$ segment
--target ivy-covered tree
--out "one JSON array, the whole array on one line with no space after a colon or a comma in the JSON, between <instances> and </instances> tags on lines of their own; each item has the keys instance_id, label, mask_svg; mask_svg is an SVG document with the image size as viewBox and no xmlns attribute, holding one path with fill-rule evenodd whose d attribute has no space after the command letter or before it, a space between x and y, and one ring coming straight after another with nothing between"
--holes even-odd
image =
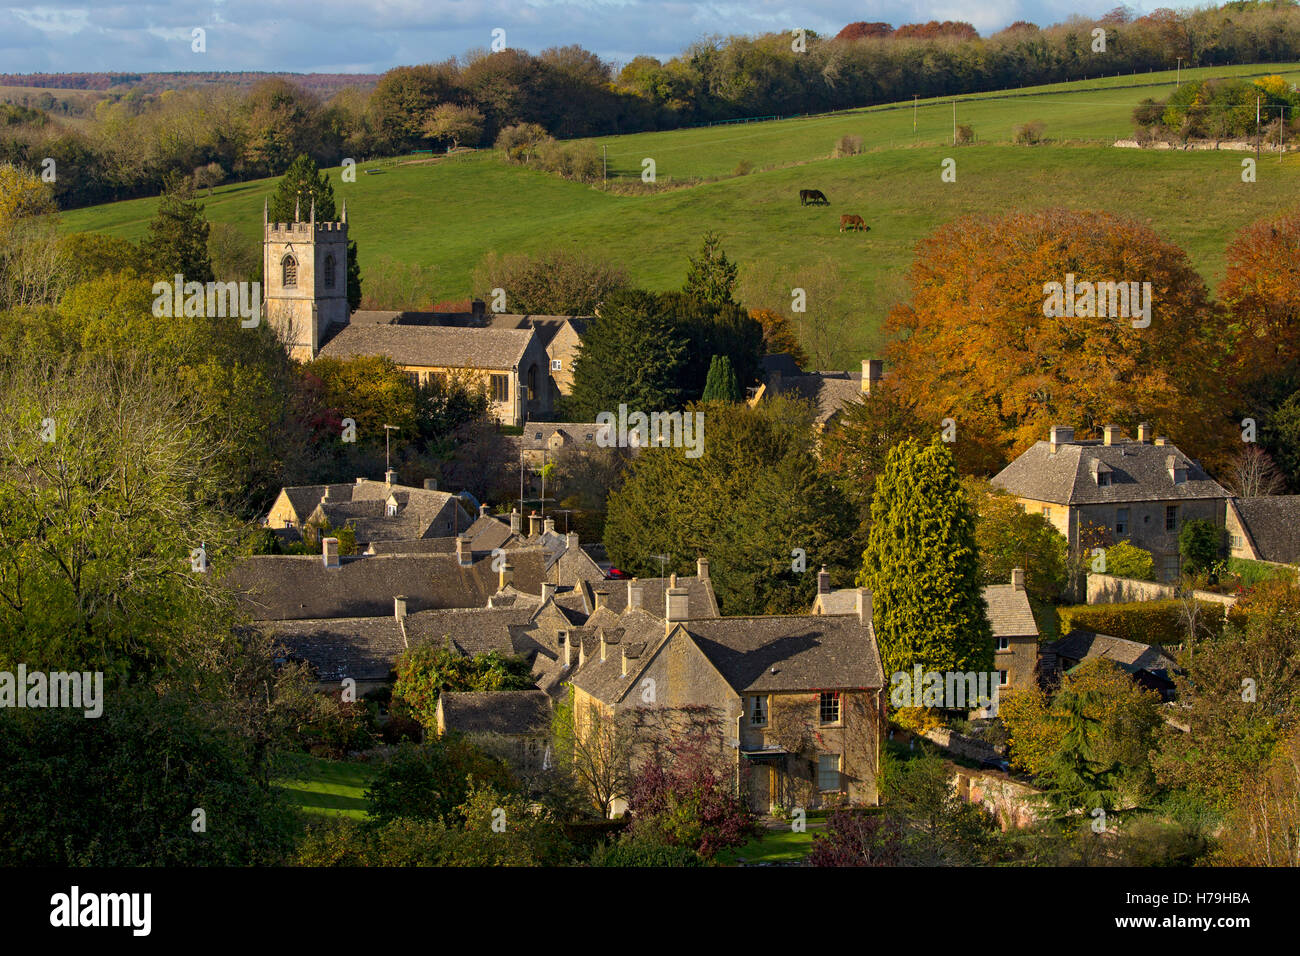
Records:
<instances>
[{"instance_id":1,"label":"ivy-covered tree","mask_svg":"<svg viewBox=\"0 0 1300 956\"><path fill-rule=\"evenodd\" d=\"M936 439L926 447L914 439L906 439L890 452L872 503L872 527L858 582L872 591L874 625L886 677L919 664L926 671L988 671L993 664L993 639L981 590L974 513L960 485L948 445Z\"/></svg>"},{"instance_id":2,"label":"ivy-covered tree","mask_svg":"<svg viewBox=\"0 0 1300 956\"><path fill-rule=\"evenodd\" d=\"M339 216L332 185L326 173L320 170L315 161L305 154L301 154L294 160L281 178L268 203L268 217L271 222L293 222L296 215L304 219L310 216L314 205L316 221L335 221ZM359 308L362 294L362 279L355 240L349 239L347 251L347 295L350 312Z\"/></svg>"},{"instance_id":3,"label":"ivy-covered tree","mask_svg":"<svg viewBox=\"0 0 1300 956\"><path fill-rule=\"evenodd\" d=\"M1185 523L1179 533L1179 551L1183 561L1183 571L1194 576L1210 569L1219 559L1224 533L1214 522L1204 519L1194 519Z\"/></svg>"},{"instance_id":4,"label":"ivy-covered tree","mask_svg":"<svg viewBox=\"0 0 1300 956\"><path fill-rule=\"evenodd\" d=\"M730 360L726 355L715 355L712 359L702 398L704 402L717 401L736 402L742 398Z\"/></svg>"}]
</instances>

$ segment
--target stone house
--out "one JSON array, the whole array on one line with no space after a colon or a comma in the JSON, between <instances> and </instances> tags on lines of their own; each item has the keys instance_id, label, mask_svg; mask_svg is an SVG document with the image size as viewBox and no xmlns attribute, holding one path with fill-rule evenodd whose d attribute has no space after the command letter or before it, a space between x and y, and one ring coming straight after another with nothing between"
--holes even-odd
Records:
<instances>
[{"instance_id":1,"label":"stone house","mask_svg":"<svg viewBox=\"0 0 1300 956\"><path fill-rule=\"evenodd\" d=\"M548 769L552 699L540 690L523 691L444 692L440 695L436 710L436 725L439 736L452 732L461 733L485 749L502 757L516 770L532 772Z\"/></svg>"},{"instance_id":2,"label":"stone house","mask_svg":"<svg viewBox=\"0 0 1300 956\"><path fill-rule=\"evenodd\" d=\"M873 804L877 803L884 681L871 624L869 599L862 596L852 614L819 616L792 615L698 618L693 612L687 587L669 587L663 620L639 607L638 585L629 584L633 594L616 627L587 628L582 638L571 635L564 645L577 718L588 726L654 714L681 714L701 707L716 716L717 747L734 769L736 783L756 811L765 812L779 806L810 809L842 803Z\"/></svg>"},{"instance_id":3,"label":"stone house","mask_svg":"<svg viewBox=\"0 0 1300 956\"><path fill-rule=\"evenodd\" d=\"M1045 668L1045 678L1051 681L1059 678L1061 673L1070 671L1086 660L1101 658L1111 661L1125 671L1141 686L1158 692L1166 701L1173 698L1175 687L1173 677L1177 670L1176 661L1160 647L1083 630L1075 630L1044 648L1044 660L1051 665Z\"/></svg>"},{"instance_id":4,"label":"stone house","mask_svg":"<svg viewBox=\"0 0 1300 956\"><path fill-rule=\"evenodd\" d=\"M982 591L994 640L994 667L999 676L999 689L1008 690L1034 686L1037 680L1039 657L1039 632L1027 594L1023 569L1014 569L1009 584L985 586ZM818 593L811 610L812 615L851 613L858 601L858 589L832 589L830 575L823 566L818 575Z\"/></svg>"},{"instance_id":5,"label":"stone house","mask_svg":"<svg viewBox=\"0 0 1300 956\"><path fill-rule=\"evenodd\" d=\"M1226 523L1229 553L1232 557L1291 565L1300 564L1300 494L1230 499L1227 504Z\"/></svg>"},{"instance_id":6,"label":"stone house","mask_svg":"<svg viewBox=\"0 0 1300 956\"><path fill-rule=\"evenodd\" d=\"M1229 493L1166 438L1153 436L1151 425L1139 425L1136 439L1125 438L1118 426L1106 426L1101 440L1075 440L1073 427L1053 426L1046 441L1038 441L992 479L992 485L1013 495L1025 511L1042 514L1067 540L1071 551L1078 551L1088 525L1108 529L1114 540L1125 540L1152 553L1157 577L1168 582L1177 579L1181 569L1177 535L1187 521L1205 518L1223 529Z\"/></svg>"},{"instance_id":7,"label":"stone house","mask_svg":"<svg viewBox=\"0 0 1300 956\"><path fill-rule=\"evenodd\" d=\"M457 497L430 487L419 488L397 484L395 472L389 472L389 480L381 481L359 478L352 484L345 483L284 487L265 516L265 526L293 538L300 538L308 527L337 529L351 524L359 546L378 541L406 541L455 535L471 525L472 520Z\"/></svg>"},{"instance_id":8,"label":"stone house","mask_svg":"<svg viewBox=\"0 0 1300 956\"><path fill-rule=\"evenodd\" d=\"M863 360L861 371L802 371L788 354L767 355L763 362L764 381L755 389L748 401L753 406L774 395L788 395L809 401L816 409L815 424L818 431L824 430L848 405L870 394L881 386L884 377L883 362L877 359Z\"/></svg>"},{"instance_id":9,"label":"stone house","mask_svg":"<svg viewBox=\"0 0 1300 956\"><path fill-rule=\"evenodd\" d=\"M434 378L484 389L489 401L489 410L503 425L520 426L529 418L550 415L552 401L546 352L533 329L472 328L372 323L372 314L357 312L350 323L335 334L319 352L322 357L344 359L367 356L387 356L420 385Z\"/></svg>"}]
</instances>

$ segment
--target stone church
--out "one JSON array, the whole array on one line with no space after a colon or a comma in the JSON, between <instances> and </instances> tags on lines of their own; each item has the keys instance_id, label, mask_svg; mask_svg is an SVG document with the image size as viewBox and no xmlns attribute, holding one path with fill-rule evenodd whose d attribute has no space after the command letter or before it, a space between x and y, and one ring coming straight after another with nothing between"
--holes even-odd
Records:
<instances>
[{"instance_id":1,"label":"stone church","mask_svg":"<svg viewBox=\"0 0 1300 956\"><path fill-rule=\"evenodd\" d=\"M285 343L291 357L299 361L309 361L315 358L331 335L350 322L347 295L347 211L344 203L340 222L316 222L314 200L307 221L301 221L300 210L295 210L295 221L291 223L268 222L267 208L264 204L263 278L263 314Z\"/></svg>"}]
</instances>

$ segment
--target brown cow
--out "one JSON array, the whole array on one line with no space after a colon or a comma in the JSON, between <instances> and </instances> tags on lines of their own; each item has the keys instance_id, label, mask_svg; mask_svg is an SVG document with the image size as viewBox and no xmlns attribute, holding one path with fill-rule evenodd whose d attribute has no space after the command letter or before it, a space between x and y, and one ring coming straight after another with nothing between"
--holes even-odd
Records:
<instances>
[{"instance_id":1,"label":"brown cow","mask_svg":"<svg viewBox=\"0 0 1300 956\"><path fill-rule=\"evenodd\" d=\"M840 231L843 232L847 229L861 231L869 231L870 227L866 225L861 216L853 214L842 214L840 221Z\"/></svg>"}]
</instances>

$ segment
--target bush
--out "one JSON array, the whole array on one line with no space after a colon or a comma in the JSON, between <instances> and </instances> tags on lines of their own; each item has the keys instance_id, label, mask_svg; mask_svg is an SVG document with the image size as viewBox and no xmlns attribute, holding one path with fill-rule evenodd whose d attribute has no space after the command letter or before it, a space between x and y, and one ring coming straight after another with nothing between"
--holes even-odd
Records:
<instances>
[{"instance_id":1,"label":"bush","mask_svg":"<svg viewBox=\"0 0 1300 956\"><path fill-rule=\"evenodd\" d=\"M1041 121L1033 121L1016 126L1013 132L1013 141L1019 145L1034 145L1042 142L1045 129L1045 123Z\"/></svg>"},{"instance_id":2,"label":"bush","mask_svg":"<svg viewBox=\"0 0 1300 956\"><path fill-rule=\"evenodd\" d=\"M1149 644L1180 644L1186 639L1186 625L1183 619L1183 604L1178 599L1077 606L1058 609L1062 634L1079 629ZM1201 612L1198 616L1198 629L1203 629L1202 637L1221 635L1223 626L1223 606L1213 602L1199 602Z\"/></svg>"},{"instance_id":3,"label":"bush","mask_svg":"<svg viewBox=\"0 0 1300 956\"><path fill-rule=\"evenodd\" d=\"M862 137L855 135L844 135L838 141L833 151L832 156L836 158L857 155L862 152L863 142Z\"/></svg>"},{"instance_id":4,"label":"bush","mask_svg":"<svg viewBox=\"0 0 1300 956\"><path fill-rule=\"evenodd\" d=\"M1185 523L1179 533L1179 552L1183 559L1185 572L1194 575L1210 569L1218 559L1224 540L1225 531L1211 521L1203 519L1195 519Z\"/></svg>"},{"instance_id":5,"label":"bush","mask_svg":"<svg viewBox=\"0 0 1300 956\"><path fill-rule=\"evenodd\" d=\"M972 126L964 124L957 125L956 140L956 145L968 145L974 142L975 136L974 131Z\"/></svg>"},{"instance_id":6,"label":"bush","mask_svg":"<svg viewBox=\"0 0 1300 956\"><path fill-rule=\"evenodd\" d=\"M541 125L534 123L520 123L506 127L499 133L494 145L496 149L501 151L504 159L510 162L526 163L535 157L538 148L541 144L553 140Z\"/></svg>"},{"instance_id":7,"label":"bush","mask_svg":"<svg viewBox=\"0 0 1300 956\"><path fill-rule=\"evenodd\" d=\"M1122 541L1105 550L1105 573L1116 576L1134 578L1142 580L1154 580L1154 560L1151 553L1126 541Z\"/></svg>"},{"instance_id":8,"label":"bush","mask_svg":"<svg viewBox=\"0 0 1300 956\"><path fill-rule=\"evenodd\" d=\"M485 753L455 733L422 744L400 744L389 759L380 765L365 794L370 816L380 823L397 818L454 820L471 792L471 777L485 785L509 791L514 785L513 777L504 762Z\"/></svg>"},{"instance_id":9,"label":"bush","mask_svg":"<svg viewBox=\"0 0 1300 956\"><path fill-rule=\"evenodd\" d=\"M748 160L740 160L733 170L733 176L742 176L747 175L753 170L753 164Z\"/></svg>"},{"instance_id":10,"label":"bush","mask_svg":"<svg viewBox=\"0 0 1300 956\"><path fill-rule=\"evenodd\" d=\"M597 867L698 867L704 865L704 859L689 847L671 845L651 839L626 836L616 842L599 844L589 859L589 865Z\"/></svg>"},{"instance_id":11,"label":"bush","mask_svg":"<svg viewBox=\"0 0 1300 956\"><path fill-rule=\"evenodd\" d=\"M824 833L814 835L813 848L808 858L811 866L895 866L901 864L903 841L899 826L895 820L885 815L856 813L848 811L836 811L829 819Z\"/></svg>"},{"instance_id":12,"label":"bush","mask_svg":"<svg viewBox=\"0 0 1300 956\"><path fill-rule=\"evenodd\" d=\"M1291 566L1280 566L1250 559L1229 558L1227 562L1227 572L1237 577L1242 587L1249 588L1266 581L1295 581L1297 570Z\"/></svg>"}]
</instances>

